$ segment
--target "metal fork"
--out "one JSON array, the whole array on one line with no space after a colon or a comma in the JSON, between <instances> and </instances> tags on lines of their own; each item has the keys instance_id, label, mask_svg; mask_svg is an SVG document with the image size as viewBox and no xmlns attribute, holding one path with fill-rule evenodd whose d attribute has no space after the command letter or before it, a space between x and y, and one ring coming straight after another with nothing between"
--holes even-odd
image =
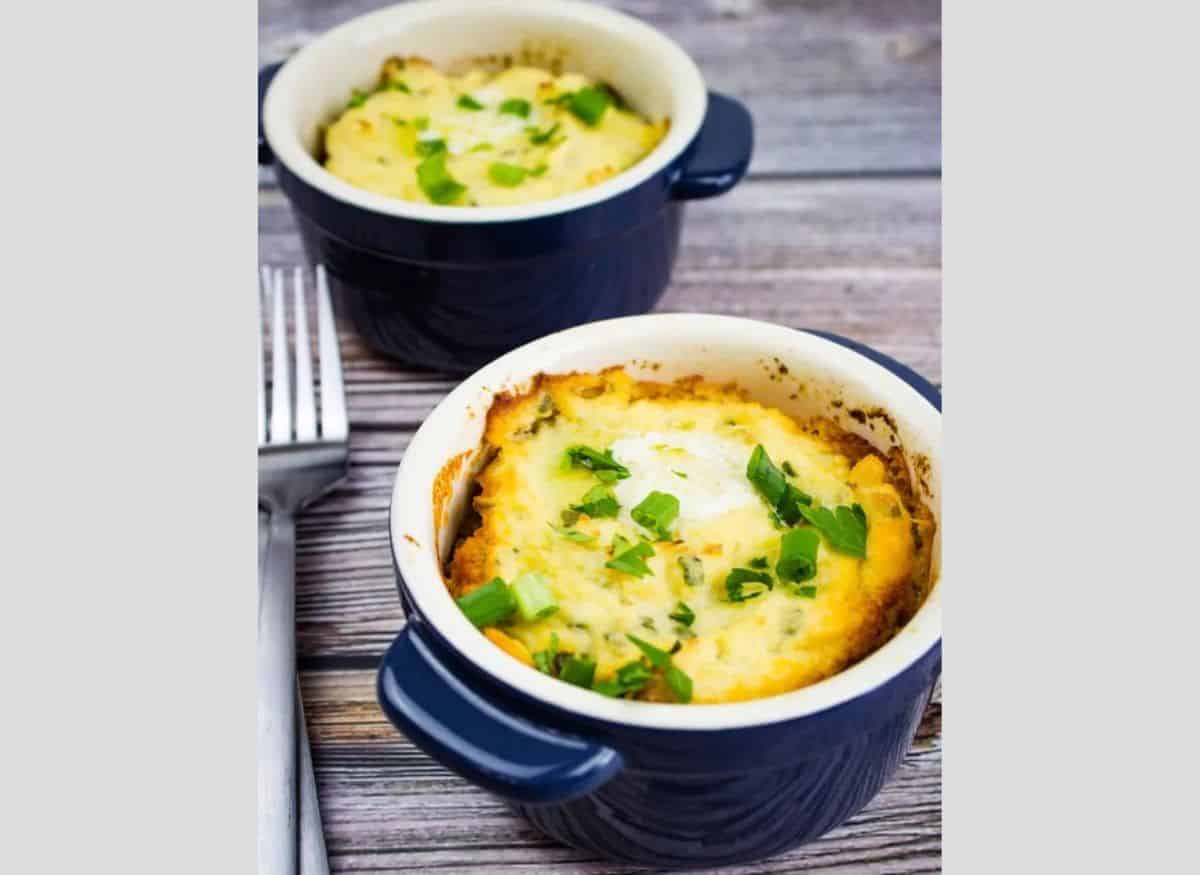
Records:
<instances>
[{"instance_id":1,"label":"metal fork","mask_svg":"<svg viewBox=\"0 0 1200 875\"><path fill-rule=\"evenodd\" d=\"M303 270L296 268L293 279L294 381L290 369L283 270L262 269L262 281L271 300L271 407L268 421L263 362L262 329L259 333L258 414L259 506L270 514L258 614L258 723L259 875L295 875L299 870L297 767L299 757L295 635L295 523L297 513L346 476L348 457L348 426L340 359L325 270L316 266L320 408L316 406Z\"/></svg>"}]
</instances>

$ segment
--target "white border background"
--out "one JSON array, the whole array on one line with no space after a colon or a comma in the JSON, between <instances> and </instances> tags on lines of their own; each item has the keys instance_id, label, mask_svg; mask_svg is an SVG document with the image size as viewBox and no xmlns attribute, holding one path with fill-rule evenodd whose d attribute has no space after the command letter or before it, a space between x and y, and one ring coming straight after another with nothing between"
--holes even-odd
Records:
<instances>
[{"instance_id":1,"label":"white border background","mask_svg":"<svg viewBox=\"0 0 1200 875\"><path fill-rule=\"evenodd\" d=\"M1200 536L1197 428L1199 130L1196 5L1164 2L1129 4L1021 2L990 4L943 4L945 417L944 573L969 584L947 591L944 660L944 865L952 873L1177 873L1195 866L1198 574L1192 552Z\"/></svg>"},{"instance_id":2,"label":"white border background","mask_svg":"<svg viewBox=\"0 0 1200 875\"><path fill-rule=\"evenodd\" d=\"M1180 4L1009 4L947 3L944 12L945 105L946 571L964 584L948 595L945 661L945 868L951 872L1170 872L1190 866L1196 790L1197 463L1197 208L1200 192L1195 6ZM3 30L6 137L4 345L5 523L0 649L4 667L5 871L228 873L253 871L255 797L253 675L255 555L251 288L256 251L253 146L255 24L250 4L141 4L21 6L21 22Z\"/></svg>"}]
</instances>

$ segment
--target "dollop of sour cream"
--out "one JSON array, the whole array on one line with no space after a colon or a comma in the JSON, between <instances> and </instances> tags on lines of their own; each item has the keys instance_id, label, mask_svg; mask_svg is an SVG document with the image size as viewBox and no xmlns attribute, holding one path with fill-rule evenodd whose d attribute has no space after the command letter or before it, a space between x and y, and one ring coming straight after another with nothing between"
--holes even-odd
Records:
<instances>
[{"instance_id":1,"label":"dollop of sour cream","mask_svg":"<svg viewBox=\"0 0 1200 875\"><path fill-rule=\"evenodd\" d=\"M629 512L653 490L677 496L680 504L678 521L682 524L703 522L760 500L744 474L749 454L745 445L709 434L686 431L647 432L622 438L611 444L612 455L630 471L630 477L615 482L613 489L622 507L621 517L630 522Z\"/></svg>"}]
</instances>

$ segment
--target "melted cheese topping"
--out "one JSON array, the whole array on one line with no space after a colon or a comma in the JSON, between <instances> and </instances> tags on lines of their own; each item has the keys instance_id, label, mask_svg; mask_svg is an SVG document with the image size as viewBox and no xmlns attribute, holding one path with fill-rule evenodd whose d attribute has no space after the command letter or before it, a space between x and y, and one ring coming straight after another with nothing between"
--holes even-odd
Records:
<instances>
[{"instance_id":1,"label":"melted cheese topping","mask_svg":"<svg viewBox=\"0 0 1200 875\"><path fill-rule=\"evenodd\" d=\"M385 65L378 88L369 95L358 95L325 133L326 169L348 182L369 191L417 202L431 202L417 178L417 167L428 158L429 144L440 140L446 147L445 169L465 189L452 205L508 205L541 201L596 185L638 162L657 145L668 129L667 119L652 124L625 108L610 104L595 125L586 124L564 105L546 102L596 83L577 73L556 76L536 67L516 66L495 74L475 69L461 75L447 75L421 59L393 59ZM490 168L497 163L516 166L530 173L511 187L495 182ZM526 117L499 111L506 100L527 100L530 110ZM459 105L464 96L483 108L473 109ZM538 143L535 136L547 134L556 124L558 129Z\"/></svg>"},{"instance_id":2,"label":"melted cheese topping","mask_svg":"<svg viewBox=\"0 0 1200 875\"><path fill-rule=\"evenodd\" d=\"M450 562L450 589L458 596L498 576L509 582L528 570L544 575L560 607L556 614L530 623L515 616L486 632L491 640L523 663L557 637L559 650L596 660L596 681L606 680L640 653L626 637L629 632L666 651L681 642L673 662L693 679L693 702L729 702L782 693L826 678L878 648L917 609L928 569L919 543L931 540L932 522L925 512L914 519L878 455L826 422L799 423L779 411L745 399L734 390L696 381L671 385L634 381L619 369L598 374L545 377L525 396L498 399L490 412L484 441L498 452L477 478L481 490L475 501L481 524L459 544ZM782 534L744 472L755 445L761 443L778 466L786 460L796 474L791 480L824 507L860 503L869 521L865 561L836 551L823 539L819 548L815 598L803 598L777 580L772 592L745 602L730 602L724 583L730 570L766 556L773 578ZM556 531L563 511L600 482L591 471L563 464L567 448L579 444L611 452L631 475L610 485L622 508L615 519L580 517L572 528L596 539L578 544ZM669 541L654 541L649 576L637 577L606 567L615 534L635 542L644 531L628 514L653 489L676 496L681 506ZM699 557L704 582L689 586L678 558ZM671 690L658 677L638 697L672 702ZM668 617L683 600L696 615L689 628Z\"/></svg>"}]
</instances>

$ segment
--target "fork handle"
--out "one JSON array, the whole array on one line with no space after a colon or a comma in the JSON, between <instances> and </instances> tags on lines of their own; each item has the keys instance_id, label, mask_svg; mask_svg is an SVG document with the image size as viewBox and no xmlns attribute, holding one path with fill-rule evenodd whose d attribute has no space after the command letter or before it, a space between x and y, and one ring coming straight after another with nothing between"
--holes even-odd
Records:
<instances>
[{"instance_id":1,"label":"fork handle","mask_svg":"<svg viewBox=\"0 0 1200 875\"><path fill-rule=\"evenodd\" d=\"M297 875L299 850L297 824L297 774L298 752L296 726L297 704L295 677L295 519L290 515L277 512L271 514L262 590L259 603L257 649L258 687L258 875Z\"/></svg>"}]
</instances>

